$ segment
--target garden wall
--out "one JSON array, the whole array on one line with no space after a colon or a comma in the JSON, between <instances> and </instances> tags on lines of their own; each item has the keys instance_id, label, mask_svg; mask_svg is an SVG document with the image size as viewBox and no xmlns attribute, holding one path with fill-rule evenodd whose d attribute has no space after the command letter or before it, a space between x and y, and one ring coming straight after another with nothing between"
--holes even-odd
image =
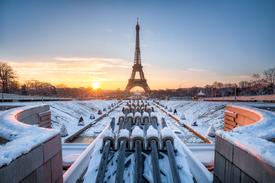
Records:
<instances>
[{"instance_id":1,"label":"garden wall","mask_svg":"<svg viewBox=\"0 0 275 183\"><path fill-rule=\"evenodd\" d=\"M0 183L35 182L63 182L62 157L60 132L56 130L41 128L42 127L50 128L50 113L48 105L41 105L43 106L27 107L20 108L12 111L7 111L3 114L0 117L2 119L1 123L2 127L7 129L9 133L3 133L4 138L10 140L2 145L0 155ZM37 124L41 127L34 126L32 125ZM16 134L17 138L13 138L14 134ZM27 133L23 133L25 129Z\"/></svg>"},{"instance_id":2,"label":"garden wall","mask_svg":"<svg viewBox=\"0 0 275 183\"><path fill-rule=\"evenodd\" d=\"M232 106L227 106L225 111L226 121L233 122L234 117L236 124L246 125L248 126L239 127L227 132L223 131L216 131L215 148L214 180L215 183L222 182L246 183L261 182L274 182L275 178L275 144L268 139L274 139L275 133L274 134L275 126L275 114L257 109L249 109L244 107Z\"/></svg>"}]
</instances>

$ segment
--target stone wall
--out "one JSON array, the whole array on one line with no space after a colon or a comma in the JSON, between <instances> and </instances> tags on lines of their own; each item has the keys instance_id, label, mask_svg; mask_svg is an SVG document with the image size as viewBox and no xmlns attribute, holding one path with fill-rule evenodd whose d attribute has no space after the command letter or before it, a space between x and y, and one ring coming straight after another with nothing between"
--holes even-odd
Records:
<instances>
[{"instance_id":1,"label":"stone wall","mask_svg":"<svg viewBox=\"0 0 275 183\"><path fill-rule=\"evenodd\" d=\"M275 168L259 158L246 151L235 145L234 145L221 137L217 135L215 141L215 150L214 179L214 183L221 183L219 182L228 183L252 183L261 182L270 183L275 181Z\"/></svg>"},{"instance_id":2,"label":"stone wall","mask_svg":"<svg viewBox=\"0 0 275 183\"><path fill-rule=\"evenodd\" d=\"M246 183L261 182L270 183L275 181L275 167L274 154L273 150L275 147L274 143L268 141L268 138L260 133L271 133L267 131L272 131L274 127L273 123L275 119L274 114L266 112L262 112L236 106L227 106L225 113L225 131L220 131L216 132L215 143L214 179L214 183L220 183L218 182L229 183L233 182L236 183ZM234 131L224 132L236 127L238 125L244 126L235 129ZM256 132L257 127L260 128L259 132ZM243 131L244 127L248 130ZM253 128L247 128L253 126Z\"/></svg>"},{"instance_id":3,"label":"stone wall","mask_svg":"<svg viewBox=\"0 0 275 183\"><path fill-rule=\"evenodd\" d=\"M45 106L41 106L33 108L28 109L21 112L16 115L16 119L21 122L31 125L38 124L38 126L47 128L51 128L51 112L49 106L50 105L43 105Z\"/></svg>"},{"instance_id":4,"label":"stone wall","mask_svg":"<svg viewBox=\"0 0 275 183\"><path fill-rule=\"evenodd\" d=\"M17 183L20 182L25 183L53 182L51 183L58 182L62 183L63 181L62 157L61 140L60 134L56 133L57 134L33 148L27 153L20 156L9 164L5 165L0 168L0 183ZM38 106L39 107L28 108L22 111L15 115L15 117L18 121L18 126L22 122L32 125L35 124L39 124L39 126L50 128L50 119L51 115L48 105Z\"/></svg>"},{"instance_id":5,"label":"stone wall","mask_svg":"<svg viewBox=\"0 0 275 183\"><path fill-rule=\"evenodd\" d=\"M226 108L224 119L224 131L229 131L233 129L238 126L244 126L252 124L259 121L261 118L261 116L249 110L245 110L244 108L233 106L227 105Z\"/></svg>"},{"instance_id":6,"label":"stone wall","mask_svg":"<svg viewBox=\"0 0 275 183\"><path fill-rule=\"evenodd\" d=\"M0 183L15 183L20 182L24 183L54 182L63 182L62 158L61 143L61 138L59 134L48 141L31 150L30 152L21 156L7 165L0 168Z\"/></svg>"}]
</instances>

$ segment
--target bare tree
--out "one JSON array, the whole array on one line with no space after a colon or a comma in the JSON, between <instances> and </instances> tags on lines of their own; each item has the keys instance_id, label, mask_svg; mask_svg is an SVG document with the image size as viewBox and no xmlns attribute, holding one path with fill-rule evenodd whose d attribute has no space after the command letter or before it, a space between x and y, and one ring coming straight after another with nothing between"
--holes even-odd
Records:
<instances>
[{"instance_id":1,"label":"bare tree","mask_svg":"<svg viewBox=\"0 0 275 183\"><path fill-rule=\"evenodd\" d=\"M3 92L7 93L7 89L8 83L9 81L16 78L17 77L15 72L12 67L7 64L8 63L0 62L0 78L2 86L2 94Z\"/></svg>"},{"instance_id":2,"label":"bare tree","mask_svg":"<svg viewBox=\"0 0 275 183\"><path fill-rule=\"evenodd\" d=\"M274 87L275 77L275 68L271 68L273 69L264 70L263 74L264 78L268 83L268 85L272 87L273 88Z\"/></svg>"}]
</instances>

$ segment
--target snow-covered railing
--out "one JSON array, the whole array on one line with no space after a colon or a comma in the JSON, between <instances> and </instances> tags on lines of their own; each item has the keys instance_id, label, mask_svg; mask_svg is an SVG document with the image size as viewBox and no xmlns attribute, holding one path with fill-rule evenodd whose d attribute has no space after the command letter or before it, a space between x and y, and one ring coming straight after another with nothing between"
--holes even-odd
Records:
<instances>
[{"instance_id":1,"label":"snow-covered railing","mask_svg":"<svg viewBox=\"0 0 275 183\"><path fill-rule=\"evenodd\" d=\"M39 114L48 111L49 108L44 105L37 105L33 106L27 106L9 110L0 114L0 136L8 141L8 142L0 146L0 182L19 182L24 180L34 182L42 182L40 181L53 182L63 179L62 172L61 138L58 130L47 129L37 126L39 125ZM21 115L20 119L33 120L38 120L34 125L26 124L17 120L18 115ZM38 116L37 118L27 118L30 116ZM35 176L38 172L40 176Z\"/></svg>"},{"instance_id":2,"label":"snow-covered railing","mask_svg":"<svg viewBox=\"0 0 275 183\"><path fill-rule=\"evenodd\" d=\"M216 131L215 156L215 165L214 180L224 182L225 180L229 182L243 181L250 182L271 182L275 180L275 146L274 142L275 136L275 114L271 112L266 111L250 107L230 106L226 109L232 112L242 111L242 114L246 114L246 118L250 118L250 125L244 126L240 126L230 131ZM253 119L258 119L257 122L252 123Z\"/></svg>"},{"instance_id":3,"label":"snow-covered railing","mask_svg":"<svg viewBox=\"0 0 275 183\"><path fill-rule=\"evenodd\" d=\"M102 149L103 138L105 133L107 132L107 130L110 126L111 125L107 125L105 128L98 136L86 149L81 155L72 165L66 172L63 177L64 178L64 182L68 183L72 183L77 182L77 181L85 171L88 167L91 157L92 156L98 157L93 159L101 160L100 159L100 154L99 150ZM97 151L97 153L94 153L94 151Z\"/></svg>"}]
</instances>

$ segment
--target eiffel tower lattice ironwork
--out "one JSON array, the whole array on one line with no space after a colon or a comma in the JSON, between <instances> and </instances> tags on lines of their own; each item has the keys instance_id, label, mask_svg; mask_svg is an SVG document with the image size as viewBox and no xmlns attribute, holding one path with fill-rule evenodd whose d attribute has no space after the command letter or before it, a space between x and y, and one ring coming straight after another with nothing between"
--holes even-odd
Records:
<instances>
[{"instance_id":1,"label":"eiffel tower lattice ironwork","mask_svg":"<svg viewBox=\"0 0 275 183\"><path fill-rule=\"evenodd\" d=\"M151 90L150 89L144 76L143 67L141 64L140 48L139 35L140 26L139 25L137 21L136 30L136 38L135 53L134 64L132 68L133 68L132 72L131 77L128 81L128 83L125 89L125 93L129 93L132 88L138 86L144 89L146 94L147 93ZM137 72L139 73L140 77L140 79L136 79L135 77Z\"/></svg>"}]
</instances>

